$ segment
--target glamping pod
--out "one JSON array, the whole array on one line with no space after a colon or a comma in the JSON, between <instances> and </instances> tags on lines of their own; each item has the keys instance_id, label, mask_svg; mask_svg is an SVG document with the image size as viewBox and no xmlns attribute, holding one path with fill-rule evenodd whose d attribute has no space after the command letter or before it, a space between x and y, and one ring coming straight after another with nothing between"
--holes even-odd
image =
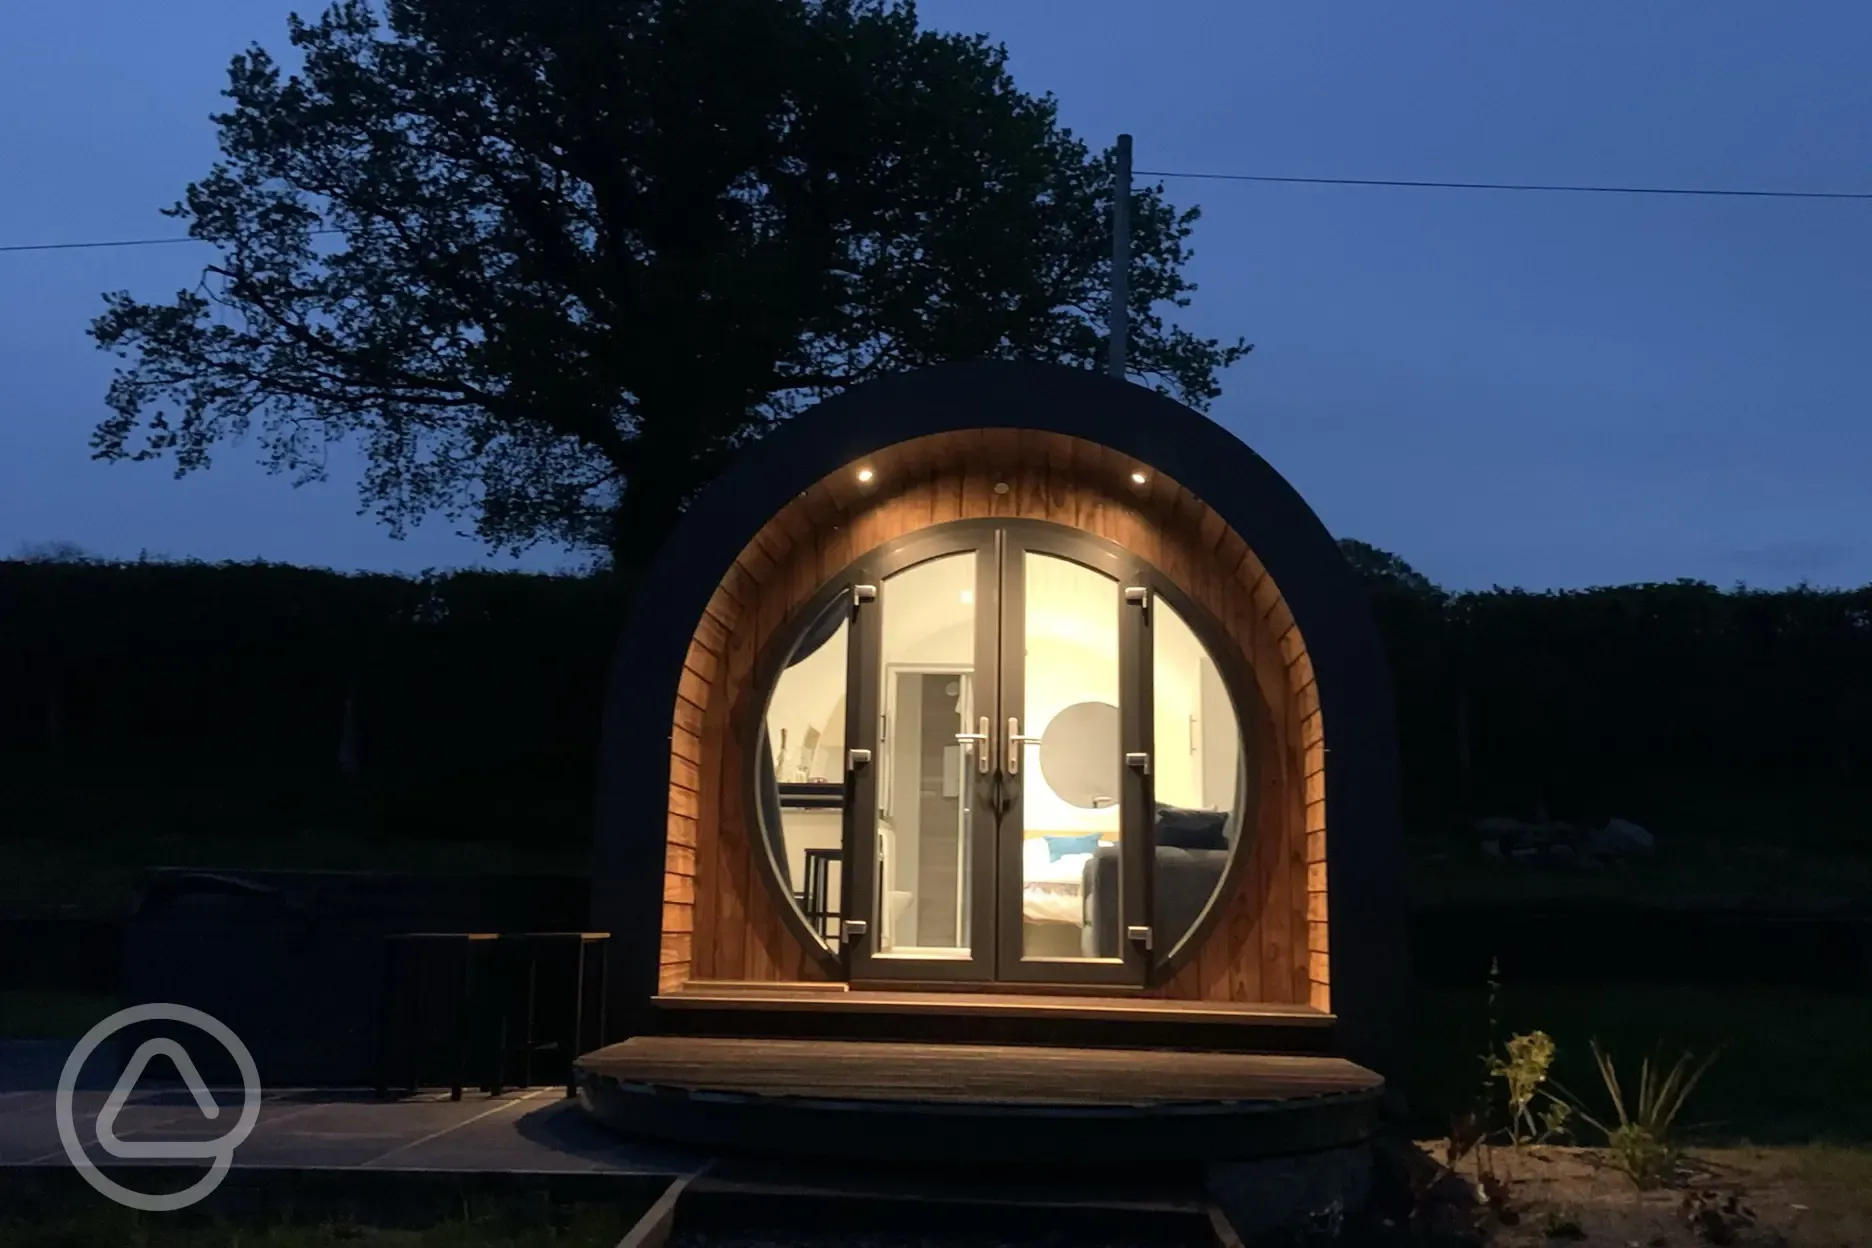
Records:
<instances>
[{"instance_id":1,"label":"glamping pod","mask_svg":"<svg viewBox=\"0 0 1872 1248\"><path fill-rule=\"evenodd\" d=\"M747 450L696 500L639 588L608 690L594 887L595 923L614 939L607 993L608 1045L578 1062L585 1104L625 1129L689 1143L925 1156L1043 1156L1046 1132L1162 1158L1231 1158L1353 1143L1371 1130L1398 1055L1405 981L1395 740L1389 678L1361 587L1317 516L1262 459L1209 419L1156 393L1085 370L986 361L945 366L863 384L793 419Z\"/></svg>"}]
</instances>

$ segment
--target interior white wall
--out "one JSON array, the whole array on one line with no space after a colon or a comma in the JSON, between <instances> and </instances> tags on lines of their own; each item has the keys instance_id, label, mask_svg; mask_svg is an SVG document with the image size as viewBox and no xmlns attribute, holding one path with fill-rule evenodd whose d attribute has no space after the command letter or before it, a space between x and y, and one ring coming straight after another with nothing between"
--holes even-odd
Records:
<instances>
[{"instance_id":1,"label":"interior white wall","mask_svg":"<svg viewBox=\"0 0 1872 1248\"><path fill-rule=\"evenodd\" d=\"M1156 799L1166 804L1188 808L1201 807L1201 735L1191 728L1199 714L1200 666L1204 651L1189 625L1160 597L1153 602L1153 667L1155 754L1153 761Z\"/></svg>"},{"instance_id":2,"label":"interior white wall","mask_svg":"<svg viewBox=\"0 0 1872 1248\"><path fill-rule=\"evenodd\" d=\"M1160 597L1153 600L1153 662L1156 796L1160 802L1185 808L1223 810L1232 805L1240 751L1239 721L1214 673L1213 660L1184 618ZM1224 756L1212 760L1205 766L1205 752L1222 751ZM1226 724L1206 724L1207 719L1225 719ZM1205 774L1228 779L1205 782ZM1208 680L1204 674L1205 660L1209 666Z\"/></svg>"},{"instance_id":3,"label":"interior white wall","mask_svg":"<svg viewBox=\"0 0 1872 1248\"><path fill-rule=\"evenodd\" d=\"M805 854L808 849L840 849L843 841L843 812L839 810L813 809L789 809L782 812L783 840L787 856L788 876L795 891L803 891L806 882ZM842 902L839 864L835 860L829 873L828 895L831 909L836 913Z\"/></svg>"},{"instance_id":4,"label":"interior white wall","mask_svg":"<svg viewBox=\"0 0 1872 1248\"><path fill-rule=\"evenodd\" d=\"M1233 808L1239 796L1243 747L1242 722L1211 655L1200 663L1198 685L1198 738L1201 743L1196 770L1203 806L1208 809L1224 810Z\"/></svg>"},{"instance_id":5,"label":"interior white wall","mask_svg":"<svg viewBox=\"0 0 1872 1248\"><path fill-rule=\"evenodd\" d=\"M1087 700L1119 706L1119 618L1122 588L1111 578L1070 561L1029 552L1025 557L1025 736L1042 737L1055 716L1067 707ZM1039 762L1040 748L1027 747L1023 759L1025 835L1082 835L1095 832L1116 841L1121 827L1119 806L1091 810L1066 803L1046 782ZM1116 751L1113 760L1114 785L1119 779Z\"/></svg>"},{"instance_id":6,"label":"interior white wall","mask_svg":"<svg viewBox=\"0 0 1872 1248\"><path fill-rule=\"evenodd\" d=\"M808 730L817 728L821 735L809 763L807 778L821 778L834 783L842 778L841 763L844 745L849 624L842 624L833 637L799 664L784 670L776 684L767 715L770 750L774 752L777 777L785 784L801 778L786 763L800 761L800 751ZM783 728L787 739L788 760L780 756Z\"/></svg>"}]
</instances>

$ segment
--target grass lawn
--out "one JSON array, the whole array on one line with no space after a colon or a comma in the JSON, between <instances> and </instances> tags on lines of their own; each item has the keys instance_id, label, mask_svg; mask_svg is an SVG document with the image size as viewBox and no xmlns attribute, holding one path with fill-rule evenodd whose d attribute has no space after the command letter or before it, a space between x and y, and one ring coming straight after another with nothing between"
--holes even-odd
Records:
<instances>
[{"instance_id":1,"label":"grass lawn","mask_svg":"<svg viewBox=\"0 0 1872 1248\"><path fill-rule=\"evenodd\" d=\"M1719 1048L1722 1054L1690 1101L1683 1119L1693 1138L1712 1144L1808 1144L1823 1141L1872 1145L1872 998L1794 990L1643 984L1518 986L1502 987L1497 1038L1539 1029L1553 1037L1559 1050L1553 1077L1590 1104L1611 1108L1587 1045L1596 1038L1629 1082L1635 1082L1641 1058L1661 1051L1667 1064L1686 1048L1699 1056ZM1415 1132L1426 1137L1447 1133L1452 1113L1474 1103L1480 1080L1478 1055L1485 1049L1487 1001L1483 990L1423 989L1418 994L1409 1095Z\"/></svg>"},{"instance_id":2,"label":"grass lawn","mask_svg":"<svg viewBox=\"0 0 1872 1248\"><path fill-rule=\"evenodd\" d=\"M1654 857L1599 871L1531 869L1483 855L1474 831L1412 837L1409 846L1407 886L1413 903L1589 899L1615 899L1656 904L1752 904L1799 908L1863 901L1872 895L1872 786L1806 783L1761 789L1726 790L1718 785L1659 781L1642 787L1609 813L1630 819L1653 833L1658 845Z\"/></svg>"},{"instance_id":3,"label":"grass lawn","mask_svg":"<svg viewBox=\"0 0 1872 1248\"><path fill-rule=\"evenodd\" d=\"M343 1245L347 1248L613 1248L643 1211L633 1203L545 1208L531 1202L517 1205L497 1205L426 1226L386 1227L350 1221L298 1220L285 1213L263 1222L207 1219L166 1214L143 1214L107 1207L81 1213L13 1219L0 1212L0 1242L11 1248L321 1248Z\"/></svg>"},{"instance_id":4,"label":"grass lawn","mask_svg":"<svg viewBox=\"0 0 1872 1248\"><path fill-rule=\"evenodd\" d=\"M121 915L128 912L152 867L189 867L240 869L367 870L473 874L580 874L590 871L587 847L557 849L533 845L437 840L386 840L314 826L296 833L258 838L227 833L207 834L158 833L77 840L50 837L0 838L0 913L42 913L50 910L87 915Z\"/></svg>"},{"instance_id":5,"label":"grass lawn","mask_svg":"<svg viewBox=\"0 0 1872 1248\"><path fill-rule=\"evenodd\" d=\"M114 997L90 994L19 991L0 991L0 1040L17 1040L78 1039L94 1025L119 1008L120 1003Z\"/></svg>"},{"instance_id":6,"label":"grass lawn","mask_svg":"<svg viewBox=\"0 0 1872 1248\"><path fill-rule=\"evenodd\" d=\"M500 777L470 777L381 790L312 783L286 776L172 776L101 769L49 777L0 766L0 913L59 912L110 915L127 912L149 868L163 866L245 869L370 870L496 874L588 872L592 821L586 785L530 784Z\"/></svg>"},{"instance_id":7,"label":"grass lawn","mask_svg":"<svg viewBox=\"0 0 1872 1248\"><path fill-rule=\"evenodd\" d=\"M1872 852L1851 853L1763 844L1704 842L1664 846L1653 860L1634 861L1595 871L1533 868L1485 855L1473 848L1420 838L1408 843L1407 890L1413 905L1611 900L1657 905L1757 906L1794 909L1826 908L1872 898Z\"/></svg>"}]
</instances>

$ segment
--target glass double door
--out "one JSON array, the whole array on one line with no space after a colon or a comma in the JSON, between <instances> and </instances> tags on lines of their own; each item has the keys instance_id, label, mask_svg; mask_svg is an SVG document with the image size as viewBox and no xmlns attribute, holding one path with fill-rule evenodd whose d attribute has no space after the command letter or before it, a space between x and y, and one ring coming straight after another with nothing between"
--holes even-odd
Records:
<instances>
[{"instance_id":1,"label":"glass double door","mask_svg":"<svg viewBox=\"0 0 1872 1248\"><path fill-rule=\"evenodd\" d=\"M1042 523L998 526L963 525L900 542L875 564L875 582L854 586L853 683L848 758L850 791L843 937L854 980L988 979L1015 982L1142 982L1148 951L1146 813L1150 808L1147 664L1141 658L1149 596L1135 564L1120 547Z\"/></svg>"}]
</instances>

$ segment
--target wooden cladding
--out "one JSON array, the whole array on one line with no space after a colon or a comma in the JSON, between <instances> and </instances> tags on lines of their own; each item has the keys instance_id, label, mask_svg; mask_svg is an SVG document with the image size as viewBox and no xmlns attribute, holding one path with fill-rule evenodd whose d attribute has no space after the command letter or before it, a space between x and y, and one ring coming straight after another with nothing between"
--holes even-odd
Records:
<instances>
[{"instance_id":1,"label":"wooden cladding","mask_svg":"<svg viewBox=\"0 0 1872 1248\"><path fill-rule=\"evenodd\" d=\"M934 435L899 444L864 461L873 477L861 484L857 463L820 481L775 516L746 547L723 578L693 634L673 713L660 986L666 993L693 979L769 982L824 980L829 973L782 919L781 898L744 797L747 760L736 729L761 691L751 688L756 656L813 594L859 556L888 541L952 519L1032 518L1070 526L1121 544L1158 568L1216 620L1245 655L1262 696L1251 733L1260 771L1256 831L1248 861L1194 953L1150 993L1169 998L1330 1006L1326 892L1325 738L1311 662L1290 610L1250 547L1212 509L1168 478L1096 444L1056 434L998 430Z\"/></svg>"}]
</instances>

